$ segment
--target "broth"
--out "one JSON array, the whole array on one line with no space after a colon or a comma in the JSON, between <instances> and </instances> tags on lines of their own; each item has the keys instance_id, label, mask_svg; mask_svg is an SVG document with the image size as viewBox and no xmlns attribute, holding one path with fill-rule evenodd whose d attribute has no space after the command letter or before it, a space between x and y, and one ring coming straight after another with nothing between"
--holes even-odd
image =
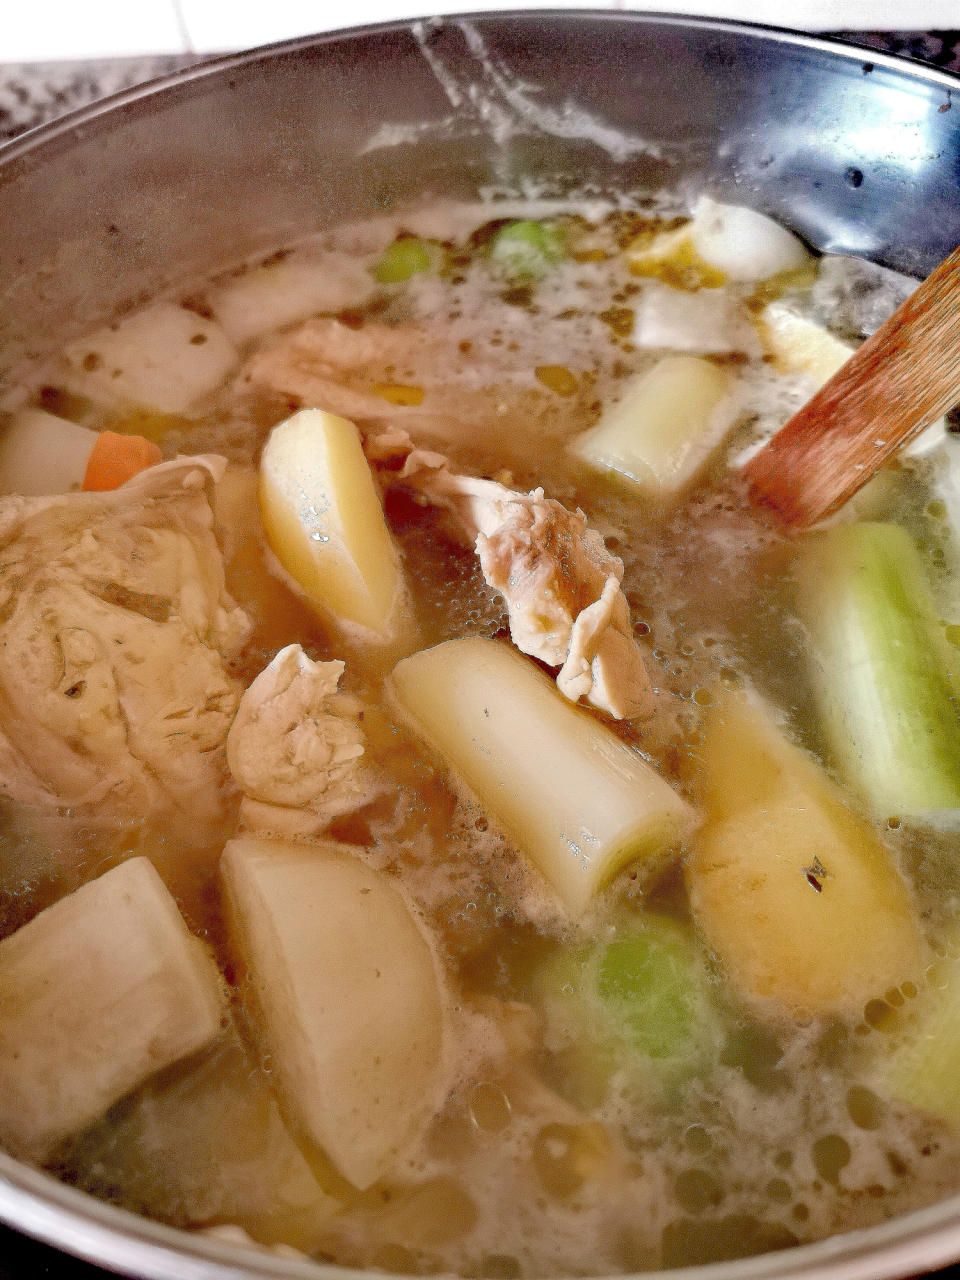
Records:
<instances>
[{"instance_id":1,"label":"broth","mask_svg":"<svg viewBox=\"0 0 960 1280\"><path fill-rule=\"evenodd\" d=\"M910 824L897 812L866 818L905 881L926 957L920 969L850 1013L801 1016L728 986L723 963L690 918L691 835L653 875L628 862L576 920L499 824L399 719L384 687L397 655L362 651L321 623L270 558L247 488L218 506L227 591L251 622L244 642L223 648L224 672L240 694L284 646L298 642L313 660L341 659L378 784L364 802L336 814L322 830L401 890L442 972L446 1043L440 1104L388 1170L361 1191L320 1154L292 1140L275 1064L263 1043L223 904L218 866L222 845L241 829L240 795L215 747L222 776L212 814L191 823L190 803L163 796L131 813L131 803L3 800L1 933L5 937L72 890L137 854L152 860L193 932L214 952L230 994L223 1032L212 1046L165 1067L43 1158L47 1168L92 1193L190 1230L239 1227L252 1242L385 1271L495 1277L610 1274L744 1256L867 1225L955 1191L960 1135L946 1122L883 1091L876 1064L908 1031L932 959L953 949L957 833ZM789 739L824 755L807 665L809 638L794 605L795 565L805 543L756 515L723 479L731 462L768 435L813 393L814 378L774 360L758 319L773 297L795 302L844 338L860 338L857 306L891 309L906 287L901 279L867 271L866 286L811 263L773 280L703 284L690 263L633 272L625 249L684 225L622 208L447 205L341 229L168 300L199 327L189 340L201 352L220 339L202 326L226 327L240 361L185 405L122 405L98 334L25 373L15 410L37 405L86 427L145 435L164 455L215 453L249 475L274 425L302 407L323 407L357 420L366 434L399 425L461 473L492 478L521 493L539 486L570 510L580 507L623 565L622 589L654 693L649 715L604 722L692 804L704 808L705 714L746 687L776 706ZM735 380L743 404L727 437L676 500L658 505L585 466L568 449L639 376L676 348L668 341L637 342L637 319L661 289L727 299L741 330L698 357ZM583 1024L572 1036L551 1011L566 989L549 986L564 957L628 935L635 921L650 921L693 946L700 1005L681 1008L680 1024L698 1035L695 1066L674 1076L582 1061ZM386 512L420 624L420 649L465 636L508 641L505 603L437 507L382 473ZM938 463L918 454L878 478L862 511L898 520L921 544L948 622L949 527L928 483ZM540 279L494 268L489 247L499 228L518 217L561 229L566 247ZM427 246L427 266L400 280L376 280L377 264L400 233ZM325 285L304 285L298 264L321 262Z\"/></svg>"}]
</instances>

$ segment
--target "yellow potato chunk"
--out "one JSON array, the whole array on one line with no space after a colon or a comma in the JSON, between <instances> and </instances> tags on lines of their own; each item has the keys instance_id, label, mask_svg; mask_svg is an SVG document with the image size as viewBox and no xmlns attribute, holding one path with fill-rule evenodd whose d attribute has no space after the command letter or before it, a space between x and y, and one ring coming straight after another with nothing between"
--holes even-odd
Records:
<instances>
[{"instance_id":1,"label":"yellow potato chunk","mask_svg":"<svg viewBox=\"0 0 960 1280\"><path fill-rule=\"evenodd\" d=\"M371 869L345 848L330 841L311 845L242 837L228 842L221 863L232 933L246 969L264 1046L272 1057L281 1106L298 1137L309 1147L320 1148L349 1182L364 1189L391 1169L438 1104L442 1073L443 1003L433 955L405 902L386 875Z\"/></svg>"},{"instance_id":2,"label":"yellow potato chunk","mask_svg":"<svg viewBox=\"0 0 960 1280\"><path fill-rule=\"evenodd\" d=\"M691 483L738 418L740 405L734 378L726 370L695 356L672 356L661 359L653 368L629 380L619 400L604 410L597 424L574 442L571 451L593 468L609 472L640 490L647 497L661 504L674 499Z\"/></svg>"},{"instance_id":3,"label":"yellow potato chunk","mask_svg":"<svg viewBox=\"0 0 960 1280\"><path fill-rule=\"evenodd\" d=\"M696 923L735 987L745 999L801 1020L819 1016L858 1016L868 1001L918 973L923 963L923 943L911 895L872 827L847 808L833 784L810 756L787 740L765 707L753 698L729 696L706 709L704 749L706 823L693 841L685 872Z\"/></svg>"},{"instance_id":4,"label":"yellow potato chunk","mask_svg":"<svg viewBox=\"0 0 960 1280\"><path fill-rule=\"evenodd\" d=\"M0 1134L16 1153L41 1160L62 1140L83 1130L149 1076L206 1046L221 1029L221 987L215 964L201 942L191 936L168 889L146 857L126 861L47 908L0 944Z\"/></svg>"},{"instance_id":5,"label":"yellow potato chunk","mask_svg":"<svg viewBox=\"0 0 960 1280\"><path fill-rule=\"evenodd\" d=\"M472 638L447 642L404 659L394 670L388 683L401 714L477 797L482 807L502 825L557 893L571 916L580 916L595 895L626 863L639 860L645 873L660 867L695 823L695 812L640 756L600 721L570 704L540 670L510 647L491 640Z\"/></svg>"},{"instance_id":6,"label":"yellow potato chunk","mask_svg":"<svg viewBox=\"0 0 960 1280\"><path fill-rule=\"evenodd\" d=\"M365 458L357 428L346 419L316 408L298 412L273 429L263 451L260 470L259 499L263 525L272 550L318 614L355 644L409 649L415 636L412 609L396 547L387 528L377 489Z\"/></svg>"}]
</instances>

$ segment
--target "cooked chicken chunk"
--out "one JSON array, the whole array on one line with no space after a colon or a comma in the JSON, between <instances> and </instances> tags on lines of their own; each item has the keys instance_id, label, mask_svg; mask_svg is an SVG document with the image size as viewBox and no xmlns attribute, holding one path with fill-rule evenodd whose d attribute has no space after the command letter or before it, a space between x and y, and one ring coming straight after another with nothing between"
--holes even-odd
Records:
<instances>
[{"instance_id":1,"label":"cooked chicken chunk","mask_svg":"<svg viewBox=\"0 0 960 1280\"><path fill-rule=\"evenodd\" d=\"M362 708L357 699L336 690L345 666L341 661L313 662L297 643L282 649L245 692L227 739L227 760L235 780L245 794L240 816L246 826L281 834L311 834L321 831L337 817L367 803L381 790L374 775L359 763L364 753L364 736L359 721Z\"/></svg>"},{"instance_id":2,"label":"cooked chicken chunk","mask_svg":"<svg viewBox=\"0 0 960 1280\"><path fill-rule=\"evenodd\" d=\"M608 552L600 534L589 527L582 511L571 512L538 489L524 495L494 481L454 473L444 455L415 448L405 433L396 429L368 438L368 457L385 465L384 478L412 489L428 502L446 509L459 536L476 547L484 577L506 599L512 640L524 652L559 670L557 688L572 701L584 701L617 719L644 714L651 702L650 682L632 632L628 605L621 589L623 562Z\"/></svg>"},{"instance_id":3,"label":"cooked chicken chunk","mask_svg":"<svg viewBox=\"0 0 960 1280\"><path fill-rule=\"evenodd\" d=\"M43 807L97 806L108 799L112 809L146 815L162 811L190 840L202 840L204 827L221 816L228 778L223 747L241 690L225 664L244 642L249 623L225 591L222 557L212 531L210 491L222 464L220 459L195 456L149 468L116 491L0 500L0 795Z\"/></svg>"}]
</instances>

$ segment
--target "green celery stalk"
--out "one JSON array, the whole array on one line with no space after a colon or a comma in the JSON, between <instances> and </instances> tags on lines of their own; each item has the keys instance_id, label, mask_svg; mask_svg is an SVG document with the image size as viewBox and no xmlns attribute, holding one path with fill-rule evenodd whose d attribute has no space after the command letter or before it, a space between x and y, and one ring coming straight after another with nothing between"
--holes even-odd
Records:
<instances>
[{"instance_id":1,"label":"green celery stalk","mask_svg":"<svg viewBox=\"0 0 960 1280\"><path fill-rule=\"evenodd\" d=\"M406 282L415 274L431 271L436 256L429 243L419 238L411 236L401 236L392 242L383 253L373 269L373 273L378 282L385 284L393 284Z\"/></svg>"},{"instance_id":2,"label":"green celery stalk","mask_svg":"<svg viewBox=\"0 0 960 1280\"><path fill-rule=\"evenodd\" d=\"M845 779L859 791L877 816L918 818L960 808L960 671L936 614L919 555L905 529L889 523L866 522L837 526L812 537L802 554L797 573L799 613L807 629L814 689L825 742Z\"/></svg>"}]
</instances>

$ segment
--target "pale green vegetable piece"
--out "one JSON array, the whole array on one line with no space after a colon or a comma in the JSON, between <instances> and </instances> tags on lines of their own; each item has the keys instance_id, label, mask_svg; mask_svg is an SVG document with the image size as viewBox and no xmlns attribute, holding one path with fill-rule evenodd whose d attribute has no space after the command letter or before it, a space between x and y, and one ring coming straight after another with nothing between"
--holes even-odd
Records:
<instances>
[{"instance_id":1,"label":"pale green vegetable piece","mask_svg":"<svg viewBox=\"0 0 960 1280\"><path fill-rule=\"evenodd\" d=\"M553 887L571 916L579 916L618 870L633 860L647 873L661 866L697 820L694 811L639 755L597 719L569 704L541 671L506 645L485 638L452 640L399 662L388 681L395 703L414 729L478 797L481 806L496 818Z\"/></svg>"},{"instance_id":2,"label":"pale green vegetable piece","mask_svg":"<svg viewBox=\"0 0 960 1280\"><path fill-rule=\"evenodd\" d=\"M386 875L369 868L349 850L332 842L301 844L249 837L228 841L221 863L231 929L247 973L263 1047L271 1056L281 1106L301 1142L322 1150L348 1181L363 1189L391 1170L437 1106L442 1085L443 1002L433 955L403 898Z\"/></svg>"},{"instance_id":3,"label":"pale green vegetable piece","mask_svg":"<svg viewBox=\"0 0 960 1280\"><path fill-rule=\"evenodd\" d=\"M417 237L401 236L390 244L375 265L373 274L378 282L385 284L403 283L416 274L430 271L435 259L435 253L427 242Z\"/></svg>"},{"instance_id":4,"label":"pale green vegetable piece","mask_svg":"<svg viewBox=\"0 0 960 1280\"><path fill-rule=\"evenodd\" d=\"M218 389L238 364L238 353L220 325L185 308L163 301L119 321L64 348L68 371L65 381L72 390L115 412L143 409L162 414L181 415Z\"/></svg>"},{"instance_id":5,"label":"pale green vegetable piece","mask_svg":"<svg viewBox=\"0 0 960 1280\"><path fill-rule=\"evenodd\" d=\"M563 236L559 228L535 220L518 220L507 224L498 230L490 243L489 257L492 268L509 280L519 284L536 282L546 277L555 265L566 257Z\"/></svg>"},{"instance_id":6,"label":"pale green vegetable piece","mask_svg":"<svg viewBox=\"0 0 960 1280\"><path fill-rule=\"evenodd\" d=\"M797 574L799 611L808 631L811 670L823 736L839 769L879 817L895 815L919 818L934 811L960 808L960 676L958 655L948 647L934 608L918 552L904 528L888 523L865 522L838 526L812 537L801 558Z\"/></svg>"},{"instance_id":7,"label":"pale green vegetable piece","mask_svg":"<svg viewBox=\"0 0 960 1280\"><path fill-rule=\"evenodd\" d=\"M546 962L535 978L534 992L547 1020L547 1040L560 1050L575 1093L594 1098L602 1096L615 1073L649 1097L658 1086L673 1084L696 1072L717 1042L719 1023L707 995L706 984L692 938L676 923L650 915L619 929L614 939L563 950Z\"/></svg>"},{"instance_id":8,"label":"pale green vegetable piece","mask_svg":"<svg viewBox=\"0 0 960 1280\"><path fill-rule=\"evenodd\" d=\"M879 1061L874 1082L878 1091L939 1117L955 1128L960 1128L960 982L960 963L956 958L935 965L936 980L921 991L917 1007L913 1008L892 1052Z\"/></svg>"},{"instance_id":9,"label":"pale green vegetable piece","mask_svg":"<svg viewBox=\"0 0 960 1280\"><path fill-rule=\"evenodd\" d=\"M96 432L40 409L28 408L14 413L0 436L0 493L15 493L34 496L64 493L81 487L89 455L97 438Z\"/></svg>"},{"instance_id":10,"label":"pale green vegetable piece","mask_svg":"<svg viewBox=\"0 0 960 1280\"><path fill-rule=\"evenodd\" d=\"M620 399L603 412L597 424L572 444L573 453L594 468L614 474L657 502L670 501L689 485L734 424L741 410L735 380L727 371L706 360L691 356L669 356L627 383Z\"/></svg>"},{"instance_id":11,"label":"pale green vegetable piece","mask_svg":"<svg viewBox=\"0 0 960 1280\"><path fill-rule=\"evenodd\" d=\"M55 903L0 944L0 1133L13 1151L28 1158L43 1159L61 1141L85 1129L152 1074L207 1046L221 1030L222 989L215 965L204 945L190 934L173 899L149 860L141 857L128 860Z\"/></svg>"}]
</instances>

